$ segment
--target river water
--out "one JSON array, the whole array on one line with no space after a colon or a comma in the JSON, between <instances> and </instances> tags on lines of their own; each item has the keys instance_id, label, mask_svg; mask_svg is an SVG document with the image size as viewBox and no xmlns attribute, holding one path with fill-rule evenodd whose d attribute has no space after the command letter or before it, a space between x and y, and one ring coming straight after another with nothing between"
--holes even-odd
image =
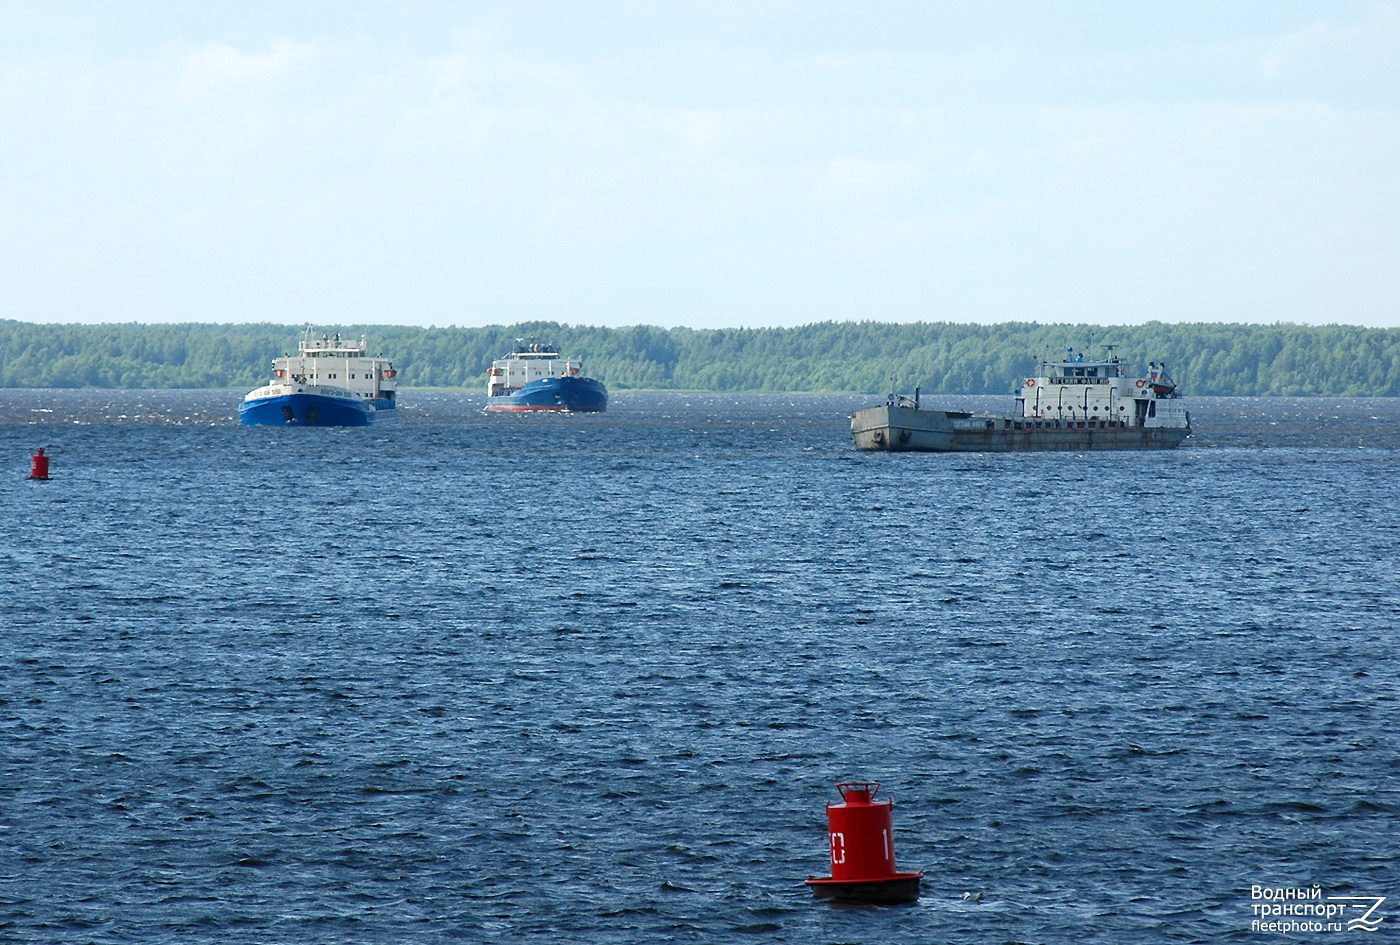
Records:
<instances>
[{"instance_id":1,"label":"river water","mask_svg":"<svg viewBox=\"0 0 1400 945\"><path fill-rule=\"evenodd\" d=\"M1358 917L1360 897L1383 897L1381 932L1400 924L1400 877L1393 834L1400 807L1398 404L1395 400L1191 398L1196 433L1175 452L1110 454L864 455L851 449L847 419L868 397L615 392L603 416L484 416L481 394L406 390L399 425L355 430L237 427L237 392L0 391L0 496L8 526L0 582L0 939L19 942L871 942L1185 942L1338 940L1364 933L1329 930L1285 936L1257 930L1278 890L1303 890ZM900 907L846 907L813 900L802 879L829 873L824 807L843 780L879 780L892 797L898 866L925 871L920 901ZM52 454L52 482L25 482L30 450ZM929 398L945 406L996 408L999 398Z\"/></svg>"}]
</instances>

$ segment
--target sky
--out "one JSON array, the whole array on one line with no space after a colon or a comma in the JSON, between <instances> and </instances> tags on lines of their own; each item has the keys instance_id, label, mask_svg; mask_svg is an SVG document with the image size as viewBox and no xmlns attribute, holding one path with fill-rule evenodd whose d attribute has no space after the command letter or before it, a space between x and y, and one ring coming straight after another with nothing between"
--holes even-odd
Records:
<instances>
[{"instance_id":1,"label":"sky","mask_svg":"<svg viewBox=\"0 0 1400 945\"><path fill-rule=\"evenodd\" d=\"M175 322L473 326L535 320L602 326L764 327L850 320L1139 324L1147 321L1330 324L1400 327L1400 2L871 2L394 2L0 2L0 318L42 323Z\"/></svg>"}]
</instances>

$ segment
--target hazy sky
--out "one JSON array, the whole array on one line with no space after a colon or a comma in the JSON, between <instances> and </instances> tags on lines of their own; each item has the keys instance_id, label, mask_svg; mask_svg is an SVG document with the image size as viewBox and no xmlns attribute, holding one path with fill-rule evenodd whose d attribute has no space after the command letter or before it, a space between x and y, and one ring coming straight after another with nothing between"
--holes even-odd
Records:
<instances>
[{"instance_id":1,"label":"hazy sky","mask_svg":"<svg viewBox=\"0 0 1400 945\"><path fill-rule=\"evenodd\" d=\"M1400 327L1400 2L1034 2L1030 3L608 2L378 3L0 2L0 317L42 322L175 321L471 325L538 319L597 325L768 326L840 320L995 322L1283 321Z\"/></svg>"}]
</instances>

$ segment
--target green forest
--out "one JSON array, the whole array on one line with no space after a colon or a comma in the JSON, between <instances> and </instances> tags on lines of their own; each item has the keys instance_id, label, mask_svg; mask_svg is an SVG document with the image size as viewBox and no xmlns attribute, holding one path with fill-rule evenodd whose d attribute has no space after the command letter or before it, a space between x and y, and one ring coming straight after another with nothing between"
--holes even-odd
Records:
<instances>
[{"instance_id":1,"label":"green forest","mask_svg":"<svg viewBox=\"0 0 1400 945\"><path fill-rule=\"evenodd\" d=\"M1400 396L1400 329L1330 326L1150 323L1132 326L865 322L819 323L791 328L702 329L649 327L603 328L540 322L470 328L339 325L316 326L316 330L367 338L371 351L392 357L403 387L483 388L490 361L507 353L518 338L554 343L566 354L584 358L586 372L614 389L883 393L921 388L929 394L1002 394L1014 389L1042 357L1059 355L1067 346L1097 356L1108 343L1133 369L1144 369L1149 361L1165 361L1184 395L1283 395ZM169 324L44 325L0 319L0 386L11 388L252 388L267 379L273 357L296 351L299 328L267 323L241 325Z\"/></svg>"}]
</instances>

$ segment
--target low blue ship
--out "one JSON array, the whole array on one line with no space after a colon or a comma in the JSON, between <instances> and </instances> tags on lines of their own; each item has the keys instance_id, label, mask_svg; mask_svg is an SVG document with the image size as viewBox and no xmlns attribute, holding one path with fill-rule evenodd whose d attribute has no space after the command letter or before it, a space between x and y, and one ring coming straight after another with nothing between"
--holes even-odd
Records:
<instances>
[{"instance_id":1,"label":"low blue ship","mask_svg":"<svg viewBox=\"0 0 1400 945\"><path fill-rule=\"evenodd\" d=\"M601 412L606 410L608 397L606 387L601 383L584 375L581 359L561 357L555 345L532 343L521 343L507 356L494 361L489 372L486 411L493 412L560 411L579 412Z\"/></svg>"},{"instance_id":2,"label":"low blue ship","mask_svg":"<svg viewBox=\"0 0 1400 945\"><path fill-rule=\"evenodd\" d=\"M308 327L300 341L298 354L274 359L271 382L248 393L238 409L241 425L363 426L397 420L397 389L396 372L390 360L381 356L369 357L364 337L357 343L343 340L339 334L314 338Z\"/></svg>"}]
</instances>

